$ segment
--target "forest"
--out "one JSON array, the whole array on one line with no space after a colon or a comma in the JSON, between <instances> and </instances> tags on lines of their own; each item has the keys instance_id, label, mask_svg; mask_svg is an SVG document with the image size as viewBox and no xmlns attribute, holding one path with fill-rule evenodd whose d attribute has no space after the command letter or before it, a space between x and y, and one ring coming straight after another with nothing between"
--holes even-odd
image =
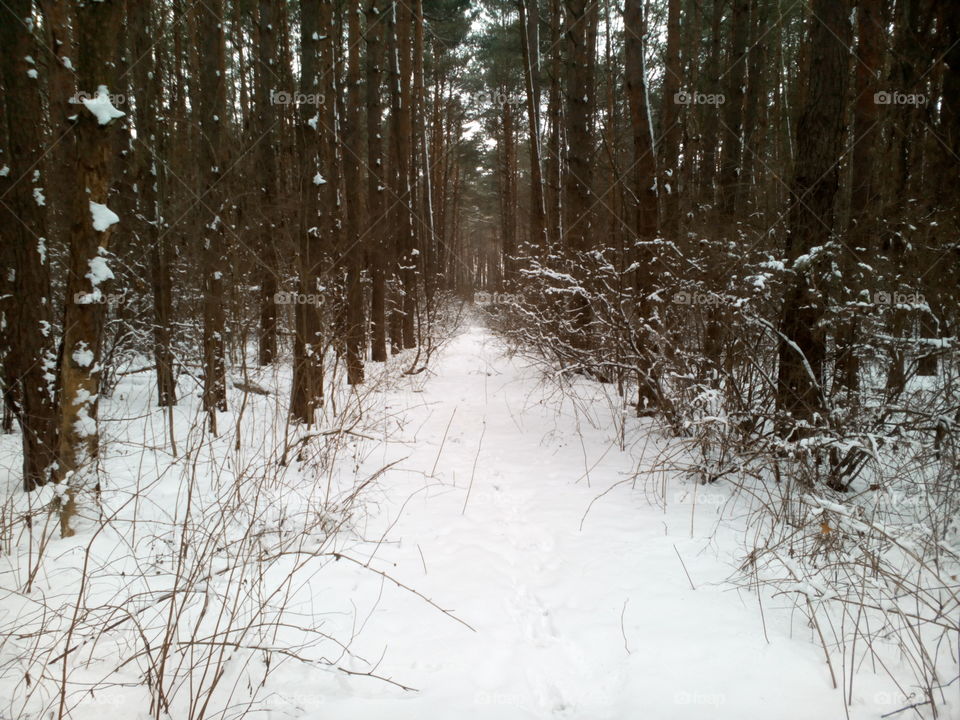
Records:
<instances>
[{"instance_id":1,"label":"forest","mask_svg":"<svg viewBox=\"0 0 960 720\"><path fill-rule=\"evenodd\" d=\"M621 720L625 718L960 718L960 1L936 0L0 0L0 719L415 718Z\"/></svg>"}]
</instances>

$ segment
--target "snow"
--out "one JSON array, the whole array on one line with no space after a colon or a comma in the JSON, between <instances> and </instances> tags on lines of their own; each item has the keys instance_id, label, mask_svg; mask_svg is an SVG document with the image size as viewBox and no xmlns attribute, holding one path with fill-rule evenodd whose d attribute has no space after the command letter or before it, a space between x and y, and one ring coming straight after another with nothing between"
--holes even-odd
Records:
<instances>
[{"instance_id":1,"label":"snow","mask_svg":"<svg viewBox=\"0 0 960 720\"><path fill-rule=\"evenodd\" d=\"M313 184L317 186L321 185L326 184L326 181L319 172L313 177Z\"/></svg>"},{"instance_id":2,"label":"snow","mask_svg":"<svg viewBox=\"0 0 960 720\"><path fill-rule=\"evenodd\" d=\"M72 358L75 364L80 367L90 367L95 359L94 354L85 343L80 342L72 354Z\"/></svg>"},{"instance_id":3,"label":"snow","mask_svg":"<svg viewBox=\"0 0 960 720\"><path fill-rule=\"evenodd\" d=\"M83 104L97 119L99 125L106 125L114 119L125 116L124 112L118 110L114 107L110 98L108 88L104 85L100 85L94 98L90 99L85 97L80 100Z\"/></svg>"},{"instance_id":4,"label":"snow","mask_svg":"<svg viewBox=\"0 0 960 720\"><path fill-rule=\"evenodd\" d=\"M100 399L100 415L121 442L104 444L104 512L133 512L129 498L137 496L136 523L124 521L94 537L90 525L74 539L50 541L50 571L39 574L35 594L0 593L0 625L35 617L61 594L68 612L78 591L76 568L85 561L108 563L85 590L84 628L72 643L92 643L72 657L71 717L80 720L134 717L149 701L141 679L145 664L128 662L140 631L153 638L170 605L150 601L169 589L179 545L166 542L187 522L185 477L196 477L201 507L243 493L255 473L283 472L280 504L257 509L290 525L296 502L328 491L330 480L358 467L358 477L372 478L365 511L349 519L339 561L310 567L306 575L265 564L289 607L330 636L349 641L349 653L335 646L302 645L301 616L290 616L269 643L311 658L334 657L338 666L359 674L370 671L417 690L407 692L391 684L272 654L282 671L270 673L259 700L264 718L523 720L624 720L874 718L899 707L899 695L863 667L845 716L842 691L833 689L814 631L793 616L791 602L734 588L726 582L741 561L744 499L722 483L700 486L663 467L662 455L677 450L655 420L633 418L609 386L573 377L563 395L482 326L462 330L439 354L426 374L404 375L414 356L368 366L375 403L355 435L344 435L336 468L280 464L271 441L310 436L299 427L289 432L283 401L252 394L242 416L226 412L222 427L242 426L242 443L201 434L191 425L200 408L183 375L180 402L171 411L182 455L176 460L168 452L165 410L156 409L150 373L126 373L112 396ZM192 608L218 615L217 590L232 580L232 547L210 562L231 572L203 580ZM262 657L231 650L227 679L240 698ZM8 486L14 490L18 437L1 435L0 450ZM0 673L0 697L25 699L23 672ZM289 368L270 368L252 379L279 392L290 385ZM266 549L278 530L240 522L239 532ZM0 647L0 668L14 647L40 641L24 639L32 626L20 621L22 635ZM41 508L60 488L46 487L17 501ZM96 397L84 395L77 431L94 431L87 408ZM100 633L96 626L125 617L134 608L136 622ZM83 681L109 677L110 686L91 698ZM78 347L72 358L89 367L93 353ZM244 494L235 512L260 501ZM169 717L186 717L180 697ZM38 688L59 678L41 674Z\"/></svg>"},{"instance_id":5,"label":"snow","mask_svg":"<svg viewBox=\"0 0 960 720\"><path fill-rule=\"evenodd\" d=\"M119 222L119 217L104 204L94 202L90 201L89 205L93 221L93 226L96 231L100 232L104 232L112 225Z\"/></svg>"},{"instance_id":6,"label":"snow","mask_svg":"<svg viewBox=\"0 0 960 720\"><path fill-rule=\"evenodd\" d=\"M97 288L100 284L109 280L114 279L114 275L110 269L105 258L101 255L88 260L90 271L83 276L90 280L94 288Z\"/></svg>"},{"instance_id":7,"label":"snow","mask_svg":"<svg viewBox=\"0 0 960 720\"><path fill-rule=\"evenodd\" d=\"M383 687L325 685L319 692L327 716L348 720L436 718L516 719L527 718L780 718L843 717L841 694L833 691L816 645L790 635L789 618L767 609L767 643L755 599L735 593L721 582L733 571L733 557L719 554L713 545L731 537L720 524L721 509L731 499L723 486L704 488L656 472L657 440L640 420L629 418L634 441L624 454L610 449L617 435L601 388L586 382L575 390L581 402L557 404L534 371L504 357L499 344L487 330L474 328L453 342L420 394L414 387L388 394L387 406L408 408L403 425L409 438L402 446L374 450L373 466L402 458L402 470L384 477L381 522L366 534L377 539L381 524L389 541L370 547L370 563L415 588L474 627L474 633L395 589L355 573L327 590L350 593L359 603L367 592L371 615L355 649L363 657L383 657L379 672L420 690L413 698ZM651 470L650 485L669 487L659 508L636 475ZM308 678L290 677L289 693L302 694ZM851 711L851 718L871 718L863 698Z\"/></svg>"}]
</instances>

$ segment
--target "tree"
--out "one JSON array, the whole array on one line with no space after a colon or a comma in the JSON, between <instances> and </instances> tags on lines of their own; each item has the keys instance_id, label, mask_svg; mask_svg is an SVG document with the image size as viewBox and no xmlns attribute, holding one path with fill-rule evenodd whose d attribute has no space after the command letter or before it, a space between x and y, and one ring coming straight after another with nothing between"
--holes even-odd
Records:
<instances>
[{"instance_id":1,"label":"tree","mask_svg":"<svg viewBox=\"0 0 960 720\"><path fill-rule=\"evenodd\" d=\"M295 304L295 328L293 382L291 396L291 416L295 421L312 424L316 410L323 402L324 383L323 370L324 338L321 331L320 310L314 299L319 300L324 240L331 237L329 225L321 218L320 195L331 183L322 175L329 170L321 165L321 138L328 133L328 117L321 117L328 104L334 102L334 95L323 92L319 70L321 57L332 59L331 3L307 0L300 2L301 33L300 76L300 92L304 99L322 97L322 104L305 102L300 105L297 130L298 154L301 164L298 180L298 292L308 301ZM328 203L322 210L327 216L333 213Z\"/></svg>"},{"instance_id":2,"label":"tree","mask_svg":"<svg viewBox=\"0 0 960 720\"><path fill-rule=\"evenodd\" d=\"M365 215L363 175L361 167L363 155L361 123L362 114L360 97L361 69L360 47L362 42L360 0L349 0L345 6L348 32L346 110L345 116L342 120L346 216L346 247L344 254L346 265L346 314L345 341L348 382L352 385L363 383L364 377L365 324L361 278L363 268Z\"/></svg>"},{"instance_id":3,"label":"tree","mask_svg":"<svg viewBox=\"0 0 960 720\"><path fill-rule=\"evenodd\" d=\"M820 270L834 231L833 222L839 183L839 164L843 154L844 118L847 84L847 48L850 34L849 3L844 0L813 0L808 33L809 60L805 70L807 89L797 126L797 150L795 171L791 186L791 201L786 252L794 276L784 299L780 325L777 407L782 415L781 432L791 437L824 420L825 409L821 384L827 348L822 324L827 286Z\"/></svg>"},{"instance_id":4,"label":"tree","mask_svg":"<svg viewBox=\"0 0 960 720\"><path fill-rule=\"evenodd\" d=\"M138 231L143 243L149 246L154 315L153 328L153 353L156 365L157 397L159 407L174 405L177 399L172 348L171 324L172 320L172 281L170 273L170 251L166 234L161 232L161 201L159 195L160 170L164 163L160 153L157 120L160 111L161 93L161 72L154 55L154 38L156 28L152 22L148 3L135 3L130 8L129 29L133 39L133 52L137 59L132 69L134 84L138 91L135 120L137 129L136 159Z\"/></svg>"},{"instance_id":5,"label":"tree","mask_svg":"<svg viewBox=\"0 0 960 720\"><path fill-rule=\"evenodd\" d=\"M13 277L5 276L0 319L4 344L4 398L6 407L18 421L22 433L23 487L29 491L49 480L56 461L57 443L55 358L56 347L52 323L52 303L48 257L48 226L44 178L39 169L44 150L41 133L42 89L34 59L40 55L32 29L32 1L17 0L8 7L17 19L8 18L0 24L0 44L4 49L0 62L0 73L4 89L3 125L0 130L6 141L0 162L5 170L0 180L0 238L6 267L13 270Z\"/></svg>"},{"instance_id":6,"label":"tree","mask_svg":"<svg viewBox=\"0 0 960 720\"><path fill-rule=\"evenodd\" d=\"M385 208L384 195L387 182L383 160L381 81L384 50L384 37L385 23L382 16L386 4L381 0L370 0L366 12L366 108L367 130L367 202L369 223L368 227L372 286L371 291L371 314L372 338L371 359L375 362L384 362L387 358L386 338L387 334L386 307Z\"/></svg>"},{"instance_id":7,"label":"tree","mask_svg":"<svg viewBox=\"0 0 960 720\"><path fill-rule=\"evenodd\" d=\"M546 248L546 210L542 175L540 125L539 112L540 104L539 81L539 15L537 9L537 0L519 0L520 18L520 30L522 43L529 137L528 141L530 154L530 234L531 242L535 247Z\"/></svg>"},{"instance_id":8,"label":"tree","mask_svg":"<svg viewBox=\"0 0 960 720\"><path fill-rule=\"evenodd\" d=\"M676 239L679 223L680 161L680 141L682 133L678 112L679 108L676 98L680 85L682 69L680 59L681 31L680 19L681 13L681 0L669 0L668 9L667 42L663 88L661 123L663 151L659 153L660 167L660 178L658 185L663 201L662 227L667 239Z\"/></svg>"},{"instance_id":9,"label":"tree","mask_svg":"<svg viewBox=\"0 0 960 720\"><path fill-rule=\"evenodd\" d=\"M202 262L203 294L203 408L208 415L211 432L216 432L216 412L227 410L225 353L225 317L222 298L225 276L228 270L224 244L224 195L220 184L226 164L224 125L227 121L225 47L223 20L223 0L213 0L197 9L197 41L209 50L203 56L199 71L199 81L192 86L197 91L193 100L198 110L200 137L199 147L201 186L200 205L204 219Z\"/></svg>"},{"instance_id":10,"label":"tree","mask_svg":"<svg viewBox=\"0 0 960 720\"><path fill-rule=\"evenodd\" d=\"M276 234L280 220L277 209L278 178L277 161L280 114L277 110L277 95L272 89L278 77L279 65L275 33L280 22L284 4L274 0L260 0L257 27L257 41L258 60L256 76L257 133L256 144L258 154L257 181L262 195L257 249L260 320L259 326L258 361L261 366L272 364L277 352L277 306L275 300L277 288Z\"/></svg>"},{"instance_id":11,"label":"tree","mask_svg":"<svg viewBox=\"0 0 960 720\"><path fill-rule=\"evenodd\" d=\"M116 55L123 16L123 3L118 0L85 2L76 8L78 55L77 84L85 94L85 111L76 114L75 192L72 199L69 256L60 368L61 395L59 421L58 480L68 482L67 498L61 511L61 532L65 537L73 534L72 519L76 512L76 494L90 483L99 449L99 431L97 419L100 375L100 343L104 320L106 283L114 277L109 265L109 241L119 217L109 209L117 119L124 114L112 105L110 87L116 87L117 71Z\"/></svg>"}]
</instances>

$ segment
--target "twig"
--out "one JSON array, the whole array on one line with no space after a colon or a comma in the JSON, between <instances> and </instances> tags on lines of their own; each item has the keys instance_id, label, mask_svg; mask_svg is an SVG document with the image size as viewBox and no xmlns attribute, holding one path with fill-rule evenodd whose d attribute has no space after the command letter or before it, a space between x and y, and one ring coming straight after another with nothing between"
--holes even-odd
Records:
<instances>
[{"instance_id":1,"label":"twig","mask_svg":"<svg viewBox=\"0 0 960 720\"><path fill-rule=\"evenodd\" d=\"M681 564L689 582L692 590L696 591L696 588L678 550L677 549L675 544L672 545L678 558Z\"/></svg>"},{"instance_id":2,"label":"twig","mask_svg":"<svg viewBox=\"0 0 960 720\"><path fill-rule=\"evenodd\" d=\"M389 678L379 675L369 671L365 672L353 671L337 665L337 670L352 676L364 676L373 678L393 685L406 691L419 692L416 688L406 686Z\"/></svg>"},{"instance_id":3,"label":"twig","mask_svg":"<svg viewBox=\"0 0 960 720\"><path fill-rule=\"evenodd\" d=\"M926 701L915 703L881 715L881 718L886 718L900 713L904 711L912 709L930 704L931 700L926 700Z\"/></svg>"},{"instance_id":4,"label":"twig","mask_svg":"<svg viewBox=\"0 0 960 720\"><path fill-rule=\"evenodd\" d=\"M337 560L343 559L354 563L394 583L399 587L412 593L454 620L463 625L472 631L476 632L475 628L465 621L459 618L450 611L443 608L415 589L402 583L396 579L382 571L376 569L356 559L338 552L334 552L330 554Z\"/></svg>"},{"instance_id":5,"label":"twig","mask_svg":"<svg viewBox=\"0 0 960 720\"><path fill-rule=\"evenodd\" d=\"M621 613L620 620L620 626L623 639L624 643L624 647L629 656L632 652L629 650L627 638L625 631L624 624L624 620L625 610L630 598L626 598L624 602Z\"/></svg>"},{"instance_id":6,"label":"twig","mask_svg":"<svg viewBox=\"0 0 960 720\"><path fill-rule=\"evenodd\" d=\"M430 474L430 477L434 477L436 468L443 450L448 432L457 409L457 407L455 406L447 425L443 435L440 447Z\"/></svg>"},{"instance_id":7,"label":"twig","mask_svg":"<svg viewBox=\"0 0 960 720\"><path fill-rule=\"evenodd\" d=\"M486 426L484 419L481 434L476 455L474 461L467 493L461 513L462 516L465 512L472 488L474 480L475 472L480 452L481 452L482 444Z\"/></svg>"}]
</instances>

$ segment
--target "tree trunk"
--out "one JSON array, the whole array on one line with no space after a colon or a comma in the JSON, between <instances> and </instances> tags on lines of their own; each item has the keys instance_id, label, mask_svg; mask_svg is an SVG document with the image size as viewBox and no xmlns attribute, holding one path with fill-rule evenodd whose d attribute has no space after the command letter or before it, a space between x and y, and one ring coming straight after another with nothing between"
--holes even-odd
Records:
<instances>
[{"instance_id":1,"label":"tree trunk","mask_svg":"<svg viewBox=\"0 0 960 720\"><path fill-rule=\"evenodd\" d=\"M593 152L592 119L593 114L592 99L594 80L594 64L592 36L595 32L597 20L597 4L585 0L566 0L567 16L566 35L569 55L567 61L567 166L564 183L566 219L564 231L568 239L568 246L575 252L584 252L590 248L592 241L591 208Z\"/></svg>"},{"instance_id":2,"label":"tree trunk","mask_svg":"<svg viewBox=\"0 0 960 720\"><path fill-rule=\"evenodd\" d=\"M47 223L44 180L37 168L42 159L44 149L41 135L42 89L36 71L26 59L39 57L37 44L28 25L19 19L30 17L32 3L28 0L14 0L7 9L18 19L7 17L0 25L0 71L4 90L4 127L0 131L7 137L1 161L7 170L0 179L0 242L5 263L3 297L0 301L0 322L6 347L4 360L5 406L20 424L23 453L23 488L29 491L49 480L57 460L56 384L53 372L57 352L53 334L48 256Z\"/></svg>"},{"instance_id":3,"label":"tree trunk","mask_svg":"<svg viewBox=\"0 0 960 720\"><path fill-rule=\"evenodd\" d=\"M719 180L721 221L729 232L737 222L735 214L738 196L741 190L742 180L741 176L743 139L742 135L743 119L744 89L747 63L746 56L750 24L750 0L733 0L731 23L730 47L727 61L723 125Z\"/></svg>"},{"instance_id":4,"label":"tree trunk","mask_svg":"<svg viewBox=\"0 0 960 720\"><path fill-rule=\"evenodd\" d=\"M290 415L295 422L313 424L316 410L323 404L323 355L325 347L320 324L319 309L321 262L324 240L331 237L320 216L320 194L333 179L324 178L321 171L330 171L320 165L320 137L330 131L320 114L326 112L326 103L334 103L334 95L327 96L320 85L319 60L321 56L332 59L331 1L327 0L319 3L312 0L301 0L301 68L300 91L305 98L323 95L323 105L305 102L298 108L297 149L301 170L299 177L298 237L299 241L298 292L308 301L295 304L295 330L293 375Z\"/></svg>"},{"instance_id":5,"label":"tree trunk","mask_svg":"<svg viewBox=\"0 0 960 720\"><path fill-rule=\"evenodd\" d=\"M218 184L226 165L223 124L226 120L225 40L223 22L223 0L212 0L197 10L197 43L206 49L199 70L199 82L195 85L196 95L193 99L200 118L200 136L199 149L201 186L204 190L204 221L204 244L202 256L203 298L203 347L204 361L203 408L208 414L211 432L216 433L216 411L226 411L226 375L224 354L225 338L225 319L222 296L227 265L224 244L224 228L222 215L225 211L222 188Z\"/></svg>"},{"instance_id":6,"label":"tree trunk","mask_svg":"<svg viewBox=\"0 0 960 720\"><path fill-rule=\"evenodd\" d=\"M360 84L361 80L360 45L362 41L360 0L350 0L345 7L348 29L346 116L343 120L344 171L346 198L346 281L347 285L346 346L347 382L352 385L363 383L364 377L365 324L361 278L363 266L364 197L361 166L363 154L361 127Z\"/></svg>"},{"instance_id":7,"label":"tree trunk","mask_svg":"<svg viewBox=\"0 0 960 720\"><path fill-rule=\"evenodd\" d=\"M536 248L545 249L547 245L546 236L546 215L541 160L539 108L539 40L537 16L537 0L519 0L521 40L524 68L529 135L530 165L530 232L531 244ZM529 16L527 9L530 4Z\"/></svg>"},{"instance_id":8,"label":"tree trunk","mask_svg":"<svg viewBox=\"0 0 960 720\"><path fill-rule=\"evenodd\" d=\"M681 8L681 0L669 0L668 9L667 42L666 57L662 102L662 150L659 154L660 178L658 186L663 201L662 230L669 241L676 241L679 227L680 151L680 141L682 133L678 112L679 106L675 98L680 89L682 70L680 58L681 30L680 24Z\"/></svg>"},{"instance_id":9,"label":"tree trunk","mask_svg":"<svg viewBox=\"0 0 960 720\"><path fill-rule=\"evenodd\" d=\"M797 152L791 195L802 202L793 201L788 216L789 228L786 255L794 275L785 297L780 326L777 408L780 413L780 432L785 436L796 437L823 420L824 406L821 383L825 352L824 332L821 326L826 292L818 259L809 257L814 248L825 248L832 238L834 210L839 181L838 166L843 153L844 121L848 69L849 21L849 2L845 0L813 0L811 10L814 17L809 22L809 69L805 78L807 89L797 127Z\"/></svg>"},{"instance_id":10,"label":"tree trunk","mask_svg":"<svg viewBox=\"0 0 960 720\"><path fill-rule=\"evenodd\" d=\"M384 0L370 0L366 13L366 50L367 160L367 196L369 225L367 230L369 237L371 280L371 359L375 362L385 362L387 358L386 338L387 334L386 317L386 252L384 236L387 230L384 215L384 193L387 183L383 160L381 83L384 41L384 22L380 19L385 6Z\"/></svg>"},{"instance_id":11,"label":"tree trunk","mask_svg":"<svg viewBox=\"0 0 960 720\"><path fill-rule=\"evenodd\" d=\"M171 346L172 290L166 234L160 231L161 216L158 192L159 170L163 165L163 159L158 157L160 150L157 129L157 118L161 88L161 77L153 52L155 28L152 24L148 4L135 3L130 6L130 31L133 36L133 52L138 61L132 68L134 84L138 91L136 110L137 144L137 193L140 240L150 248L151 282L154 306L153 337L153 351L156 367L158 406L166 407L177 403L173 355Z\"/></svg>"},{"instance_id":12,"label":"tree trunk","mask_svg":"<svg viewBox=\"0 0 960 720\"><path fill-rule=\"evenodd\" d=\"M255 140L258 153L255 185L259 191L259 231L257 241L257 274L259 281L259 314L258 363L262 366L273 364L277 350L277 309L276 302L278 265L274 246L279 218L277 212L277 128L281 118L272 90L277 78L277 46L275 34L282 8L277 0L259 0L259 14L257 28L258 41L257 45L258 59L256 78L256 105L258 109Z\"/></svg>"},{"instance_id":13,"label":"tree trunk","mask_svg":"<svg viewBox=\"0 0 960 720\"><path fill-rule=\"evenodd\" d=\"M646 31L644 15L644 0L627 0L624 7L625 45L625 75L626 93L630 109L633 154L632 193L635 199L634 226L636 235L637 261L635 296L639 317L644 318L643 327L654 322L653 308L646 299L653 290L652 279L655 274L653 244L656 238L658 222L658 207L655 151L652 133L644 54L644 38ZM643 360L639 360L637 371L641 379L637 409L644 414L652 413L657 401L656 381L652 374L652 368ZM645 347L651 342L650 333L642 332L640 341ZM667 102L673 102L672 95Z\"/></svg>"},{"instance_id":14,"label":"tree trunk","mask_svg":"<svg viewBox=\"0 0 960 720\"><path fill-rule=\"evenodd\" d=\"M90 483L98 453L99 437L97 415L101 367L100 344L105 313L104 284L114 276L109 268L107 250L114 225L119 219L108 207L111 183L118 111L110 104L110 88L116 87L116 54L123 16L123 3L117 0L79 5L76 11L78 50L78 87L89 99L86 109L76 114L76 141L75 190L71 215L72 221L61 356L60 378L61 396L57 479L69 482L65 503L61 509L61 531L64 537L74 534L70 523L76 512L76 495Z\"/></svg>"},{"instance_id":15,"label":"tree trunk","mask_svg":"<svg viewBox=\"0 0 960 720\"><path fill-rule=\"evenodd\" d=\"M851 400L857 399L854 391L858 388L860 366L856 351L859 334L858 312L855 308L863 282L857 259L861 247L869 254L872 235L876 232L876 223L871 221L871 215L876 212L874 185L874 159L880 139L879 108L874 96L880 89L878 77L882 64L884 30L882 12L883 0L859 0L857 11L857 33L858 39L854 69L856 86L853 113L853 144L851 166L851 188L850 225L847 235L847 244L853 247L852 252L844 252L843 275L844 287L840 289L840 301L850 304L846 312L851 316L842 320L838 333L838 381L850 391Z\"/></svg>"}]
</instances>

